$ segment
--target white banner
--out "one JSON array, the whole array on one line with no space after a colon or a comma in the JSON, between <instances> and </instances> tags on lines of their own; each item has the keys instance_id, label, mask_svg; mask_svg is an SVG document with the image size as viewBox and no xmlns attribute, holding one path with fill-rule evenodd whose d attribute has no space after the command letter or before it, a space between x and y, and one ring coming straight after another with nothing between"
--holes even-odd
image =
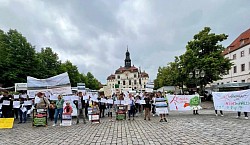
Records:
<instances>
[{"instance_id":1,"label":"white banner","mask_svg":"<svg viewBox=\"0 0 250 145\"><path fill-rule=\"evenodd\" d=\"M250 89L248 90L237 91L227 92L212 92L214 104L215 110L232 111L249 112L250 112Z\"/></svg>"},{"instance_id":2,"label":"white banner","mask_svg":"<svg viewBox=\"0 0 250 145\"><path fill-rule=\"evenodd\" d=\"M193 107L198 106L199 106L200 103L200 99L198 95L167 95L168 100L169 104L169 107L172 112L172 110L179 111L184 111L193 110Z\"/></svg>"},{"instance_id":3,"label":"white banner","mask_svg":"<svg viewBox=\"0 0 250 145\"><path fill-rule=\"evenodd\" d=\"M34 97L38 92L42 92L46 94L47 95L57 94L64 95L72 94L72 92L69 77L67 72L50 78L44 79L39 79L27 76L27 91L28 95Z\"/></svg>"}]
</instances>

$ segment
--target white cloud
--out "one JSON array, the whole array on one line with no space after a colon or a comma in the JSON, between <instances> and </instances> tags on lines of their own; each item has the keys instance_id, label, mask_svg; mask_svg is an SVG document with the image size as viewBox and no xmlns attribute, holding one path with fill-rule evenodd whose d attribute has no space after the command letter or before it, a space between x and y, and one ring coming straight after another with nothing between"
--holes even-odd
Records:
<instances>
[{"instance_id":1,"label":"white cloud","mask_svg":"<svg viewBox=\"0 0 250 145\"><path fill-rule=\"evenodd\" d=\"M58 53L61 60L70 60L73 64L77 65L80 71L86 73L90 71L103 83L105 83L107 76L114 72L118 68L124 65L125 52L128 44L131 53L132 63L148 72L152 81L155 77L159 66L165 65L169 62L173 61L175 56L181 55L185 50L185 46L189 40L205 26L210 26L215 33L224 33L229 34L229 39L223 43L226 47L230 43L241 33L249 28L250 21L248 13L249 9L250 1L246 0L241 0L237 1L231 0L223 0L197 1L193 0L185 1L181 0L169 1L162 0L158 1L146 1L142 0L124 1L104 1L95 0L83 1L77 0L73 1L49 0L0 0L0 29L7 31L11 28L16 29L24 35L38 50L42 47L52 47L55 52Z\"/></svg>"}]
</instances>

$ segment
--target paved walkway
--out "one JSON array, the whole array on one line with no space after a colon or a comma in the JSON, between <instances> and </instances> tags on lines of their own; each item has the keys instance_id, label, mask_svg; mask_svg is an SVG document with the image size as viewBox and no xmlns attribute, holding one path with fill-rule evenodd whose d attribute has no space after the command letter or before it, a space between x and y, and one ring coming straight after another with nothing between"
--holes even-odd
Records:
<instances>
[{"instance_id":1,"label":"paved walkway","mask_svg":"<svg viewBox=\"0 0 250 145\"><path fill-rule=\"evenodd\" d=\"M249 144L250 140L249 136L250 132L250 120L245 120L244 117L236 119L236 113L229 112L225 112L224 117L219 116L215 117L213 109L205 109L200 111L200 115L192 115L192 111L184 112L170 112L167 123L160 123L158 117L152 117L152 121L147 121L143 120L143 116L136 117L135 120L127 121L129 120L121 121L109 122L107 118L102 119L100 124L92 124L89 122L86 124L81 123L78 125L74 125L70 127L59 127L61 126L52 127L52 122L49 122L49 127L32 127L30 122L23 124L18 124L15 122L13 129L8 129L0 130L0 145L17 144L46 144L50 145L67 144L77 145L96 144L185 144L215 144L217 145L224 144L228 145L233 144Z\"/></svg>"}]
</instances>

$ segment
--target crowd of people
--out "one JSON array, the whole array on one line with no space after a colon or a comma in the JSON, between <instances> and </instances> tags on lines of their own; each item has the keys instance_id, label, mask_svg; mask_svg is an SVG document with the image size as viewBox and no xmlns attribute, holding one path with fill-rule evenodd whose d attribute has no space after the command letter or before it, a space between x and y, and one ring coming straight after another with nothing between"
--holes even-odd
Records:
<instances>
[{"instance_id":1,"label":"crowd of people","mask_svg":"<svg viewBox=\"0 0 250 145\"><path fill-rule=\"evenodd\" d=\"M2 103L2 107L0 111L2 112L1 117L4 118L12 118L19 119L19 123L26 123L27 117L31 116L32 109L46 109L48 113L48 117L50 121L53 121L53 126L56 126L58 122L58 119L60 119L60 126L62 122L62 115L65 113L70 115L73 111L72 105L75 105L77 110L76 120L76 124L79 124L80 120L80 117L82 117L84 125L89 117L88 108L91 108L97 111L99 115L99 118L103 118L107 115L109 121L113 121L113 114L117 112L117 106L114 101L129 99L129 103L126 106L127 120L134 120L135 116L139 114L143 114L145 120L151 121L151 116L158 115L160 117L159 122L167 122L167 118L168 112L157 112L156 105L156 101L155 103L156 98L165 98L166 96L160 92L152 93L145 93L142 95L138 94L134 95L130 93L126 94L120 93L122 94L114 94L111 96L105 96L102 94L98 96L97 101L91 100L89 96L87 100L84 96L88 95L81 92L77 93L78 99L73 101L73 104L70 104L70 102L64 100L62 95L58 95L57 100L50 100L49 96L45 96L45 93L40 92L35 95L40 99L37 101L33 98L29 98L29 96L25 94L20 94L18 98L17 98L12 95L8 94L8 92L3 92L2 96L0 99L0 103ZM13 101L20 101L19 107L13 105ZM109 103L101 101L102 99L109 100L111 99L113 103ZM24 103L26 101L30 101L33 103L28 105ZM244 111L245 119L248 119L247 112ZM198 110L194 110L194 115L198 115ZM223 116L223 112L219 109L221 116ZM144 100L144 104L140 103L140 100ZM239 118L241 113L239 111L237 118ZM216 117L218 112L216 109L215 111ZM23 95L28 96L23 98Z\"/></svg>"}]
</instances>

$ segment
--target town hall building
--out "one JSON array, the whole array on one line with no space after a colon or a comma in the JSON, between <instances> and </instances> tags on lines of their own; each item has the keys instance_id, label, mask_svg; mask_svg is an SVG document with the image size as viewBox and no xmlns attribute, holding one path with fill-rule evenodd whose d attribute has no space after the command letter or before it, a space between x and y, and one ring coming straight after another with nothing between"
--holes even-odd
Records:
<instances>
[{"instance_id":1,"label":"town hall building","mask_svg":"<svg viewBox=\"0 0 250 145\"><path fill-rule=\"evenodd\" d=\"M128 88L133 90L136 91L145 91L146 86L147 82L148 84L149 76L145 71L141 72L140 67L139 69L133 65L132 67L131 63L130 54L128 50L129 49L127 49L124 67L122 67L122 66L115 71L115 74L111 74L111 75L107 77L107 86L110 88L116 88L120 90L120 91L128 89Z\"/></svg>"}]
</instances>

